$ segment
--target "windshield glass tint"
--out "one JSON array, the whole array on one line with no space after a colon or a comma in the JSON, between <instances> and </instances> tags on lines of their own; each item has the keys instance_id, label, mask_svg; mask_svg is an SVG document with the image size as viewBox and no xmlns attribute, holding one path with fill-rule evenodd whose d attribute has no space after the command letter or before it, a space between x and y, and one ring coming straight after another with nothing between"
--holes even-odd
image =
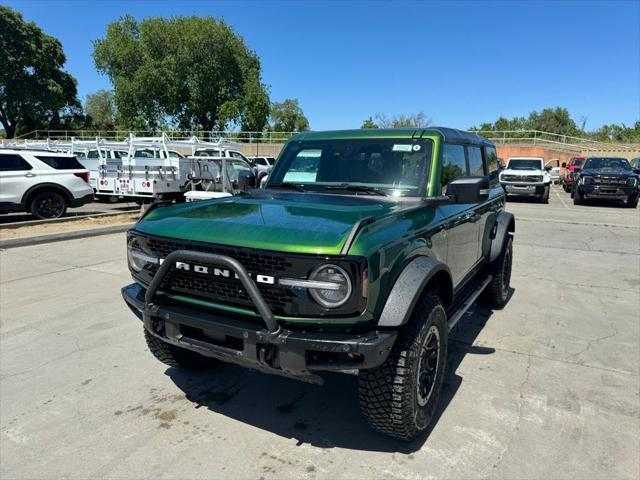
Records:
<instances>
[{"instance_id":1,"label":"windshield glass tint","mask_svg":"<svg viewBox=\"0 0 640 480\"><path fill-rule=\"evenodd\" d=\"M421 196L426 192L428 170L432 149L432 142L428 140L398 139L355 139L353 140L337 140L298 142L289 144L274 168L274 172L270 178L269 186L284 183L293 183L301 185L310 190L337 193L344 192L326 187L339 185L367 187L385 190L388 194L396 196Z\"/></svg>"},{"instance_id":2,"label":"windshield glass tint","mask_svg":"<svg viewBox=\"0 0 640 480\"><path fill-rule=\"evenodd\" d=\"M540 160L534 159L510 159L507 167L508 169L529 170L539 170L542 168L542 164Z\"/></svg>"},{"instance_id":3,"label":"windshield glass tint","mask_svg":"<svg viewBox=\"0 0 640 480\"><path fill-rule=\"evenodd\" d=\"M615 169L632 170L627 160L623 158L613 158L609 157L595 158L596 157L587 159L587 160L584 166L585 169L593 169L610 168Z\"/></svg>"}]
</instances>

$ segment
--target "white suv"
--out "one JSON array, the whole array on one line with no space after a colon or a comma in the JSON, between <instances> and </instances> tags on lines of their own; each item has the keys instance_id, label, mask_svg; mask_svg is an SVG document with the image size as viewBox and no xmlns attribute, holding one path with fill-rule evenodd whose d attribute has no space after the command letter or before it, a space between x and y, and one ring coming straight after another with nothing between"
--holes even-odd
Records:
<instances>
[{"instance_id":1,"label":"white suv","mask_svg":"<svg viewBox=\"0 0 640 480\"><path fill-rule=\"evenodd\" d=\"M93 201L93 190L89 184L89 171L79 163L75 156L69 154L45 151L0 149L0 213L15 211L24 211L29 212L39 219L57 218L63 216L68 207L77 207Z\"/></svg>"},{"instance_id":2,"label":"white suv","mask_svg":"<svg viewBox=\"0 0 640 480\"><path fill-rule=\"evenodd\" d=\"M499 175L499 181L506 193L518 195L537 196L544 203L548 203L551 181L549 171L553 168L549 165L545 166L543 157L512 157L508 159L506 169L501 171Z\"/></svg>"}]
</instances>

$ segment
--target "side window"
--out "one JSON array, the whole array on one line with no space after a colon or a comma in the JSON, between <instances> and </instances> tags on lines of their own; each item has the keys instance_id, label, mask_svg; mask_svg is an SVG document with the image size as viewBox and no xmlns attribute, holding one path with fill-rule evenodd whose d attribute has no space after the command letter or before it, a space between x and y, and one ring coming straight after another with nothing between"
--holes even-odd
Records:
<instances>
[{"instance_id":1,"label":"side window","mask_svg":"<svg viewBox=\"0 0 640 480\"><path fill-rule=\"evenodd\" d=\"M87 154L87 158L92 159L99 158L99 155L97 150L90 150Z\"/></svg>"},{"instance_id":2,"label":"side window","mask_svg":"<svg viewBox=\"0 0 640 480\"><path fill-rule=\"evenodd\" d=\"M465 176L466 174L465 148L461 145L447 144L445 142L443 152L443 159L441 175L441 184L444 193L446 185L453 180L461 176Z\"/></svg>"},{"instance_id":3,"label":"side window","mask_svg":"<svg viewBox=\"0 0 640 480\"><path fill-rule=\"evenodd\" d=\"M495 147L491 146L485 146L485 154L488 172L490 179L491 184L497 184L499 181L499 163Z\"/></svg>"},{"instance_id":4,"label":"side window","mask_svg":"<svg viewBox=\"0 0 640 480\"><path fill-rule=\"evenodd\" d=\"M13 154L0 154L0 171L18 171L31 170L32 166L25 160L19 155Z\"/></svg>"},{"instance_id":5,"label":"side window","mask_svg":"<svg viewBox=\"0 0 640 480\"><path fill-rule=\"evenodd\" d=\"M57 170L70 170L85 169L78 161L75 156L64 157L62 156L43 156L37 155L36 158L51 167Z\"/></svg>"},{"instance_id":6,"label":"side window","mask_svg":"<svg viewBox=\"0 0 640 480\"><path fill-rule=\"evenodd\" d=\"M485 176L483 164L481 148L476 146L467 146L467 150L469 163L469 171L471 176Z\"/></svg>"}]
</instances>

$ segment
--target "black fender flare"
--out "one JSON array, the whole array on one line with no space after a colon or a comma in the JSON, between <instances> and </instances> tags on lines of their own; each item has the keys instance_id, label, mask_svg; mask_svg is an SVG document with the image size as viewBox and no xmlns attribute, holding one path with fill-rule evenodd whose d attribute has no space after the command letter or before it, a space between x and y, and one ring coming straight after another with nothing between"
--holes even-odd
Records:
<instances>
[{"instance_id":1,"label":"black fender flare","mask_svg":"<svg viewBox=\"0 0 640 480\"><path fill-rule=\"evenodd\" d=\"M407 323L417 302L428 283L432 280L442 281L437 286L437 290L443 298L441 299L446 309L452 303L453 295L453 287L450 270L445 264L434 258L425 256L419 256L406 265L393 286L378 321L378 327L397 327Z\"/></svg>"},{"instance_id":2,"label":"black fender flare","mask_svg":"<svg viewBox=\"0 0 640 480\"><path fill-rule=\"evenodd\" d=\"M61 185L53 183L41 183L33 186L28 189L24 194L22 198L22 204L26 208L30 208L30 202L34 195L38 192L42 190L51 190L55 191L63 196L69 204L74 198L74 197L68 189Z\"/></svg>"},{"instance_id":3,"label":"black fender flare","mask_svg":"<svg viewBox=\"0 0 640 480\"><path fill-rule=\"evenodd\" d=\"M502 251L507 237L509 235L513 236L515 232L515 218L513 214L502 210L497 216L496 220L495 233L493 236L490 249L489 261L492 262L498 258Z\"/></svg>"}]
</instances>

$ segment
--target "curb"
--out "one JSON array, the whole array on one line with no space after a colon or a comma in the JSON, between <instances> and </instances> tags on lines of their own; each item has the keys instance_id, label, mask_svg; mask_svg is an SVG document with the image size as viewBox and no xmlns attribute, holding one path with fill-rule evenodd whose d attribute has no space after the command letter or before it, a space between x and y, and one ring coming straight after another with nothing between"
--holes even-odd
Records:
<instances>
[{"instance_id":1,"label":"curb","mask_svg":"<svg viewBox=\"0 0 640 480\"><path fill-rule=\"evenodd\" d=\"M57 242L78 239L125 232L133 227L134 223L77 231L29 237L20 238L0 241L0 249L7 249Z\"/></svg>"},{"instance_id":2,"label":"curb","mask_svg":"<svg viewBox=\"0 0 640 480\"><path fill-rule=\"evenodd\" d=\"M106 212L83 215L76 215L53 219L37 220L29 220L17 222L4 223L0 224L0 231L2 230L25 227L50 224L65 223L95 218L106 218L121 215L134 215L138 214L139 210L132 210L127 211L115 212Z\"/></svg>"}]
</instances>

